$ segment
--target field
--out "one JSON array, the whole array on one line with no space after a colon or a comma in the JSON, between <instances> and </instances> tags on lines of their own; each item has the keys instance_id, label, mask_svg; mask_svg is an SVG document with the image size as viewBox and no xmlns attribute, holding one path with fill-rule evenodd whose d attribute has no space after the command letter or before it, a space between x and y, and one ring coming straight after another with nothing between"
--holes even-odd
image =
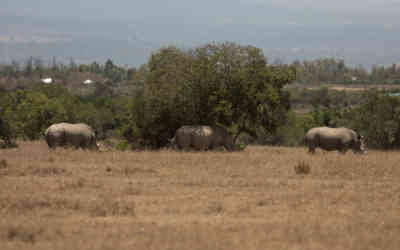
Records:
<instances>
[{"instance_id":1,"label":"field","mask_svg":"<svg viewBox=\"0 0 400 250\"><path fill-rule=\"evenodd\" d=\"M243 152L179 152L164 150L156 152L91 152L62 149L50 153L44 142L20 142L20 148L0 150L0 249L192 249L376 249L400 249L400 152L369 151L367 155L361 156L348 152L345 156L334 152L327 153L319 151L315 156L308 155L305 148L291 148L250 146ZM295 172L295 166L303 165L304 172Z\"/></svg>"}]
</instances>

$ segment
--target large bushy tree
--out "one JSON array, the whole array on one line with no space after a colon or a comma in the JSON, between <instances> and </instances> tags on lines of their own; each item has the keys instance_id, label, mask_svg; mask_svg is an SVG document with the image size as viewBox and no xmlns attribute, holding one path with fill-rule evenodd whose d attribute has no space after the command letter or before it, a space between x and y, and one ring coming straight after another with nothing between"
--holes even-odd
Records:
<instances>
[{"instance_id":1,"label":"large bushy tree","mask_svg":"<svg viewBox=\"0 0 400 250\"><path fill-rule=\"evenodd\" d=\"M295 69L285 66L272 66L267 64L267 60L260 49L250 46L243 46L233 43L212 43L195 49L185 50L174 47L166 47L153 54L148 63L148 73L143 91L136 104L132 108L132 120L130 125L126 127L125 136L131 140L142 140L145 145L159 147L165 144L179 126L187 124L195 124L218 125L228 128L236 137L243 132L256 136L257 132L260 127L272 133L284 122L289 108L289 96L283 89L284 85L292 82L295 78Z\"/></svg>"}]
</instances>

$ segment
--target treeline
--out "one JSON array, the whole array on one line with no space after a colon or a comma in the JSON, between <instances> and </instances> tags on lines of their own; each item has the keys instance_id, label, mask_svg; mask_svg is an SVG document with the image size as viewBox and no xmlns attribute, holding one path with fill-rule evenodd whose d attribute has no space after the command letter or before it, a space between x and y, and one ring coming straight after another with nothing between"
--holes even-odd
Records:
<instances>
[{"instance_id":1,"label":"treeline","mask_svg":"<svg viewBox=\"0 0 400 250\"><path fill-rule=\"evenodd\" d=\"M227 128L236 138L243 133L256 137L260 130L265 134L273 135L280 126L285 123L290 106L289 94L283 90L283 86L295 80L295 69L285 65L277 66L268 65L267 60L260 49L250 46L242 46L232 43L212 43L198 48L185 50L174 47L165 47L154 53L146 64L136 74L140 88L134 88L129 95L116 95L112 93L100 97L96 95L81 96L73 95L61 85L34 84L11 91L3 91L0 98L2 120L8 124L8 134L25 139L37 139L43 136L43 132L50 124L58 122L84 122L95 128L99 138L105 138L109 136L119 136L131 145L148 148L159 148L165 146L173 136L176 129L185 124L197 124L218 125Z\"/></svg>"},{"instance_id":2,"label":"treeline","mask_svg":"<svg viewBox=\"0 0 400 250\"><path fill-rule=\"evenodd\" d=\"M58 85L37 85L31 88L20 89L9 92L4 92L0 93L0 117L4 124L9 124L6 128L2 127L4 132L6 130L9 137L33 140L41 138L45 129L52 124L65 121L72 122L83 122L91 125L97 131L97 136L101 139L106 137L108 131L121 127L121 124L126 123L128 106L131 102L131 98L122 96L111 98L105 98L81 97L71 94L65 87Z\"/></svg>"},{"instance_id":3,"label":"treeline","mask_svg":"<svg viewBox=\"0 0 400 250\"><path fill-rule=\"evenodd\" d=\"M327 58L325 59L318 59L309 61L305 60L301 62L297 60L293 62L292 66L296 68L296 82L307 84L312 83L345 83L350 84L354 83L371 84L400 84L400 67L394 63L390 66L383 66L373 65L370 71L368 70L361 65L354 67L347 66L342 59Z\"/></svg>"},{"instance_id":4,"label":"treeline","mask_svg":"<svg viewBox=\"0 0 400 250\"><path fill-rule=\"evenodd\" d=\"M109 58L104 65L96 62L89 64L76 64L71 57L69 64L58 63L54 57L52 63L46 65L42 59L31 57L25 61L27 62L21 63L14 61L10 64L4 64L0 66L0 78L6 78L7 80L14 79L24 79L22 78L34 79L48 77L52 77L61 81L66 79L68 74L79 72L84 73L86 72L96 74L112 82L119 82L133 79L133 75L136 71L136 68L129 68L121 67L115 64Z\"/></svg>"},{"instance_id":5,"label":"treeline","mask_svg":"<svg viewBox=\"0 0 400 250\"><path fill-rule=\"evenodd\" d=\"M99 139L120 138L119 148L159 148L168 144L177 128L183 125L194 124L218 125L226 128L241 143L253 143L294 146L301 145L303 137L307 130L315 126L348 127L355 129L365 136L368 146L377 148L392 149L400 147L400 99L377 91L368 91L364 93L352 93L325 89L297 92L283 87L299 79L299 65L295 63L291 65L270 65L259 48L228 43L212 43L197 48L185 50L171 46L162 48L152 54L148 62L137 69L120 67L108 60L105 64L75 65L39 68L35 62L29 72L25 66L11 74L11 68L1 68L3 86L0 90L0 139L8 143L17 138L33 140L42 138L44 130L51 124L61 122L85 122L94 128ZM54 72L69 74L92 73L101 77L98 83L94 84L95 91L77 95L69 86L68 78L64 84L45 84L34 79ZM307 102L313 107L307 114L296 114L290 106ZM20 85L16 88L8 88L6 84L14 78L26 80L30 84ZM349 69L343 65L335 69L350 73ZM119 89L124 85L129 87L122 93L114 90ZM117 81L126 82L115 87ZM332 65L331 72L336 72ZM336 77L341 74L331 74Z\"/></svg>"},{"instance_id":6,"label":"treeline","mask_svg":"<svg viewBox=\"0 0 400 250\"><path fill-rule=\"evenodd\" d=\"M346 101L350 98L342 91L328 91L324 89L315 91L312 95L314 108L311 112L304 114L297 114L292 110L283 107L273 110L267 106L263 113L258 113L253 119L260 119L259 126L245 128L252 125L251 116L257 111L250 112L246 111L236 121L231 110L222 101L218 105L212 104L213 110L210 114L195 110L195 106L189 107L182 105L183 101L169 93L146 93L142 91L133 98L126 96L118 96L98 98L92 97L83 97L72 95L65 87L54 85L39 85L33 88L0 93L0 138L11 145L14 138L29 140L42 139L44 130L53 123L64 122L83 122L92 126L100 140L117 137L123 140L116 146L120 149L133 148L158 148L166 145L176 129L183 124L208 124L213 123L225 126L236 136L241 128L239 142L288 146L298 146L303 144L303 138L308 129L318 126L338 127L343 126L354 129L364 135L368 147L382 149L400 149L400 97L390 97L385 93L372 90L359 94L359 105L354 107L346 105ZM273 107L276 103L268 103ZM344 98L339 101L338 96Z\"/></svg>"},{"instance_id":7,"label":"treeline","mask_svg":"<svg viewBox=\"0 0 400 250\"><path fill-rule=\"evenodd\" d=\"M122 67L114 63L109 58L103 65L96 62L88 64L76 64L72 58L68 64L59 63L54 57L51 63L46 63L40 58L29 57L25 62L21 63L14 61L10 64L6 64L0 65L0 84L6 82L10 85L13 83L19 83L18 87L25 80L27 84L35 80L45 77L51 77L61 84L68 85L73 81L85 80L84 77L91 77L100 82L105 83L111 86L133 86L143 84L147 73L147 63L139 67ZM354 67L346 65L343 59L327 58L311 60L295 61L288 66L296 69L296 82L304 84L320 83L375 84L400 84L400 67L395 64L388 66L382 66L374 65L369 70L360 65Z\"/></svg>"}]
</instances>

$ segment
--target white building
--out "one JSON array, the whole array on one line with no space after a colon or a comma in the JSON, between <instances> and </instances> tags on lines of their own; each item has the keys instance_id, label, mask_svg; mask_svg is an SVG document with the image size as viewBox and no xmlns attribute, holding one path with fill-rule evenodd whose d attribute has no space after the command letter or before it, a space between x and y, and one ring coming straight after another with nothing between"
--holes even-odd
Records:
<instances>
[{"instance_id":1,"label":"white building","mask_svg":"<svg viewBox=\"0 0 400 250\"><path fill-rule=\"evenodd\" d=\"M94 82L92 80L88 79L84 81L83 84L88 85L88 84L92 84Z\"/></svg>"},{"instance_id":2,"label":"white building","mask_svg":"<svg viewBox=\"0 0 400 250\"><path fill-rule=\"evenodd\" d=\"M47 84L51 84L53 81L53 79L51 78L45 78L40 80L42 81L40 82Z\"/></svg>"}]
</instances>

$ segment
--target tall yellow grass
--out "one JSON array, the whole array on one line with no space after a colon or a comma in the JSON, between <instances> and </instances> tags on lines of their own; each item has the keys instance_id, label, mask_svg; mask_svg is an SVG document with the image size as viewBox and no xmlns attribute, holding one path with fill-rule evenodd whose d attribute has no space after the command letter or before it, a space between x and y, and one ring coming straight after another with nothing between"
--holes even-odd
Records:
<instances>
[{"instance_id":1,"label":"tall yellow grass","mask_svg":"<svg viewBox=\"0 0 400 250\"><path fill-rule=\"evenodd\" d=\"M94 152L65 149L49 151L44 142L21 142L19 148L0 151L0 249L198 249L400 249L400 153L371 151L366 156L319 151L315 156L308 155L305 148L289 148L250 146L243 152L179 152L163 150L155 152ZM306 166L307 171L296 171L296 166Z\"/></svg>"}]
</instances>

